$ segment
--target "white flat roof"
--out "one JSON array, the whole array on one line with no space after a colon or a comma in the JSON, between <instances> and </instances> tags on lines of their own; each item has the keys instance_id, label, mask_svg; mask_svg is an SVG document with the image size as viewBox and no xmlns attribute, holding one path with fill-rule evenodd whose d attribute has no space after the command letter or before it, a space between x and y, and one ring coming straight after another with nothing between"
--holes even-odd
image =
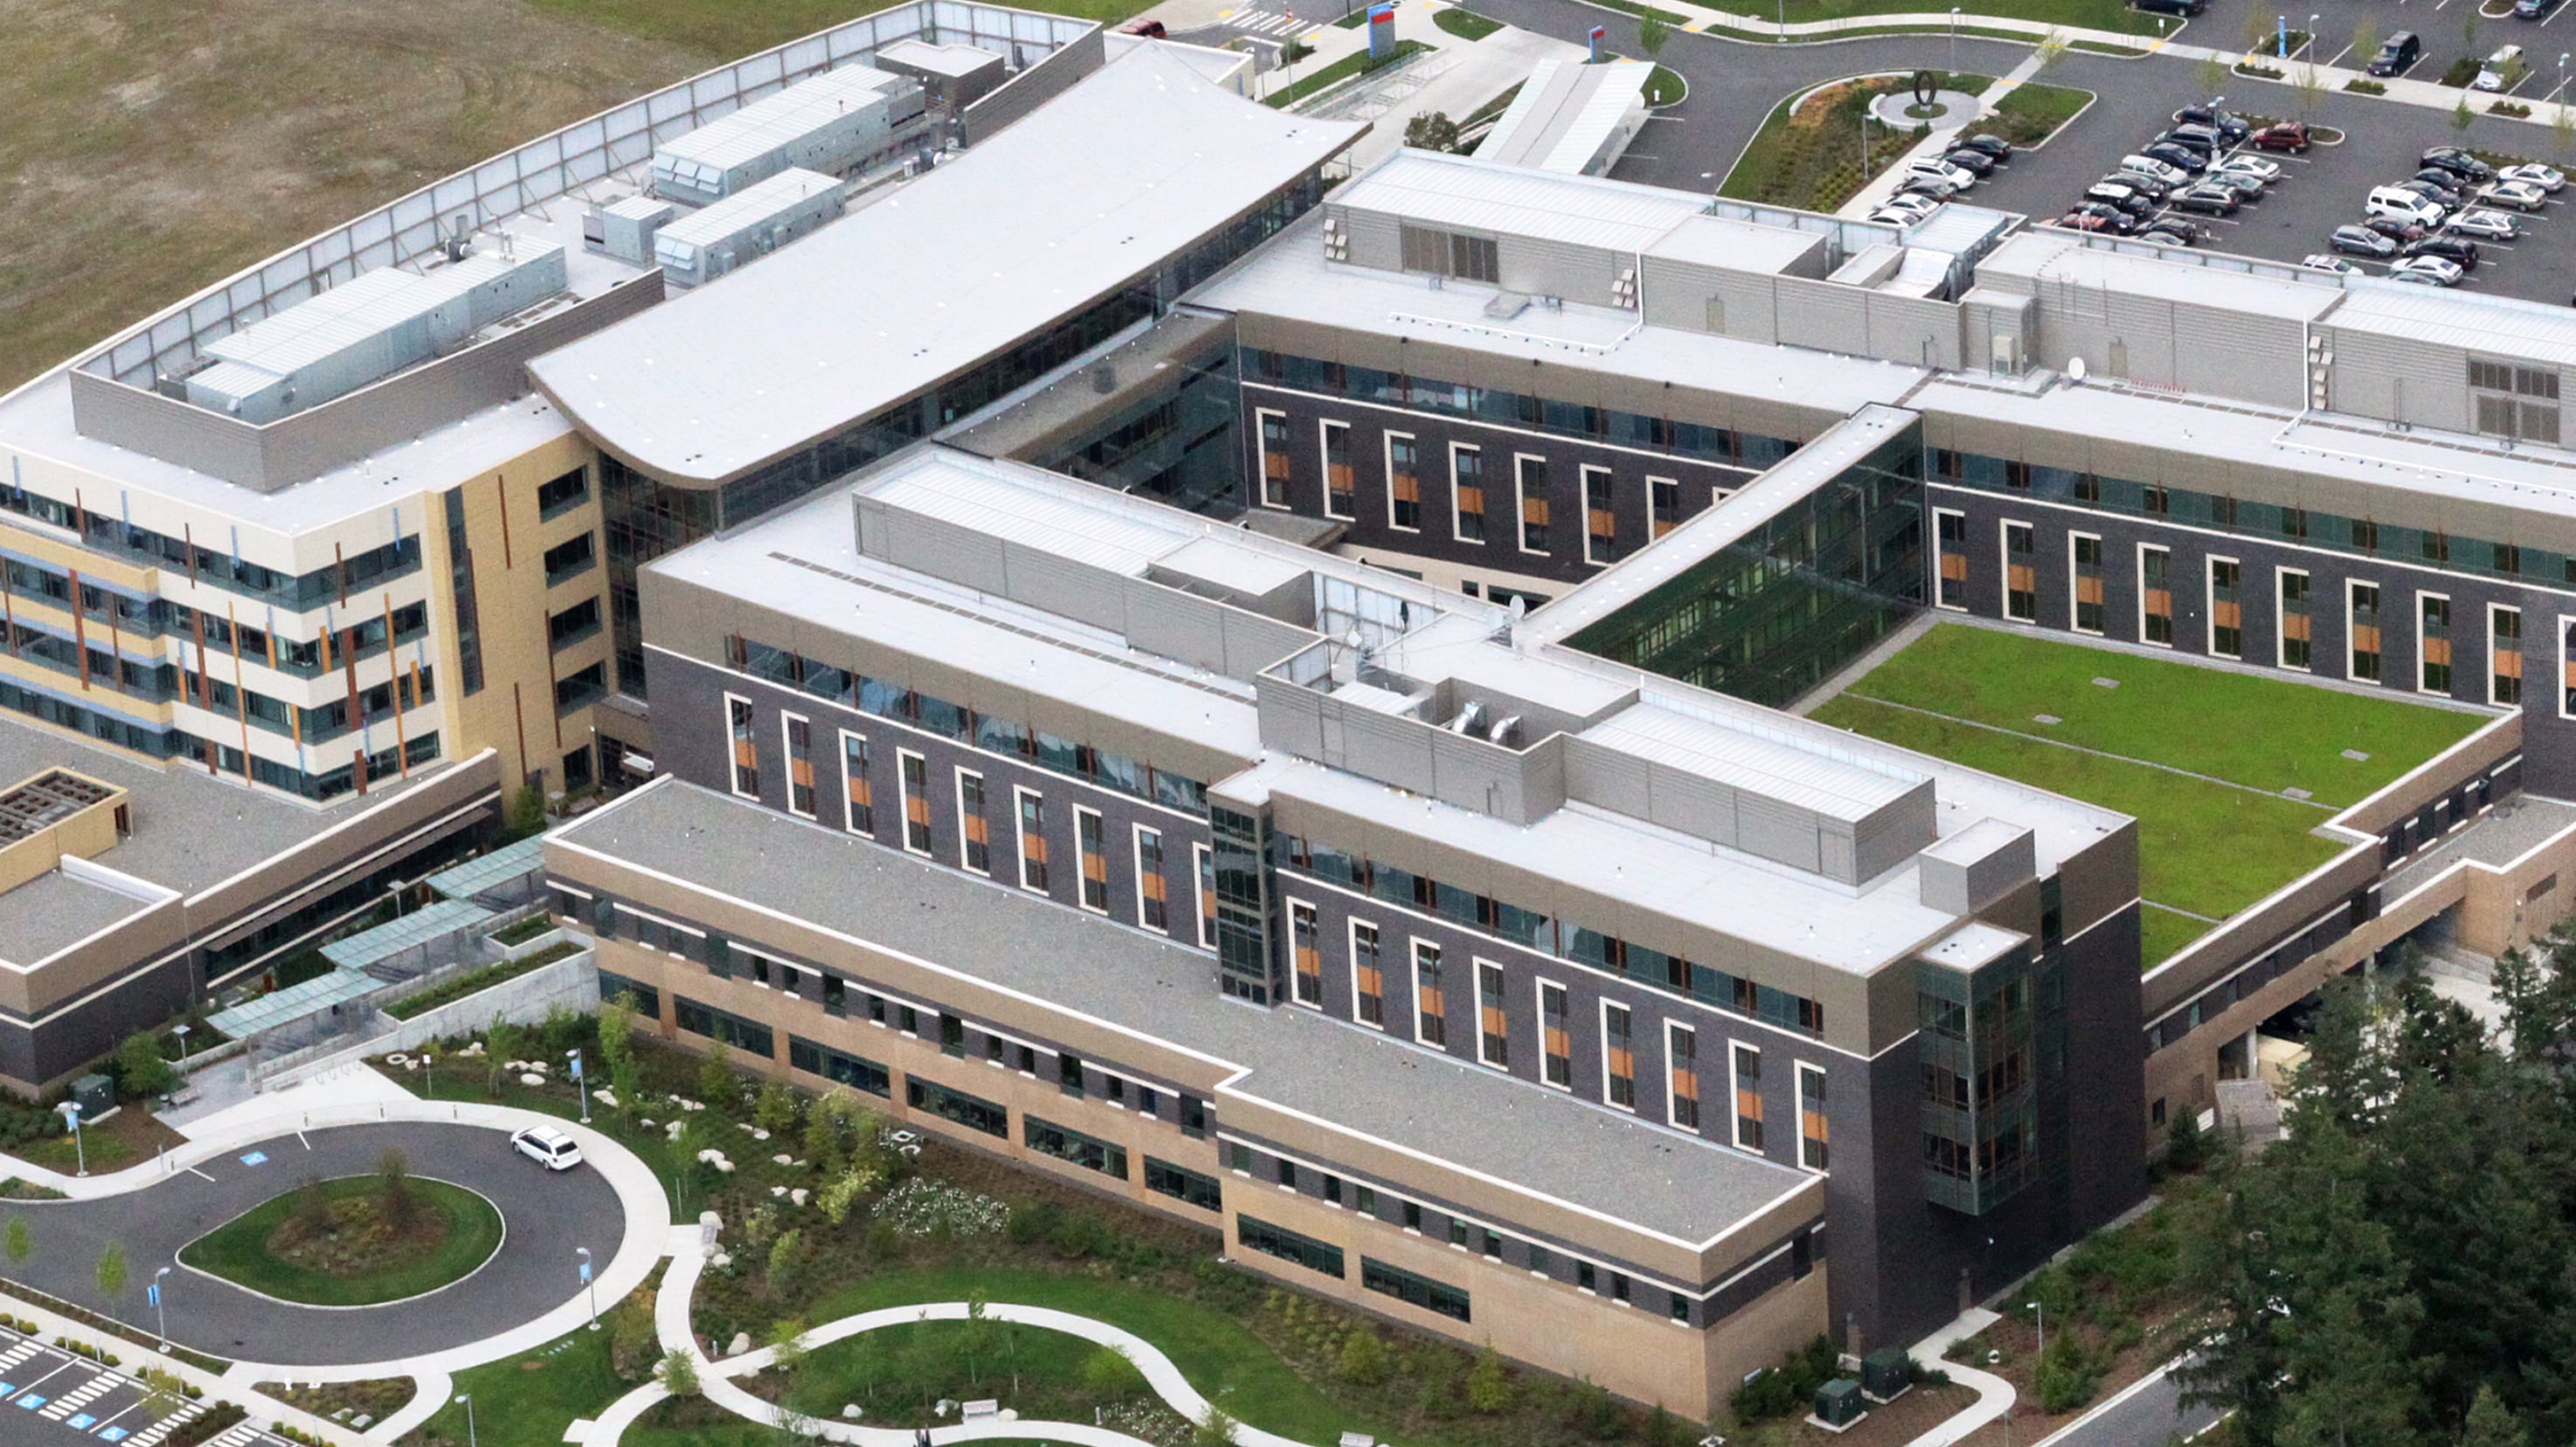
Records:
<instances>
[{"instance_id":1,"label":"white flat roof","mask_svg":"<svg viewBox=\"0 0 2576 1447\"><path fill-rule=\"evenodd\" d=\"M1641 60L1594 64L1554 57L1540 61L1506 111L1475 151L1479 158L1561 174L1581 174L1632 111L1644 108L1643 91L1654 66Z\"/></svg>"},{"instance_id":2,"label":"white flat roof","mask_svg":"<svg viewBox=\"0 0 2576 1447\"><path fill-rule=\"evenodd\" d=\"M1738 271L1778 274L1810 253L1825 246L1828 238L1822 233L1759 224L1715 215L1696 215L1684 221L1643 250L1648 257Z\"/></svg>"},{"instance_id":3,"label":"white flat roof","mask_svg":"<svg viewBox=\"0 0 2576 1447\"><path fill-rule=\"evenodd\" d=\"M1560 175L1477 158L1405 148L1336 192L1330 201L1351 209L1389 214L1439 227L1450 227L1630 252L1639 252L1685 220L1706 210L1706 200L1688 193L1592 177Z\"/></svg>"},{"instance_id":4,"label":"white flat roof","mask_svg":"<svg viewBox=\"0 0 2576 1447\"><path fill-rule=\"evenodd\" d=\"M869 417L993 355L1157 266L1348 146L1366 125L1285 115L1207 83L1191 66L1148 45L1115 60L1030 116L911 184L764 261L533 361L530 372L586 433L632 463L664 479L721 483Z\"/></svg>"},{"instance_id":5,"label":"white flat roof","mask_svg":"<svg viewBox=\"0 0 2576 1447\"><path fill-rule=\"evenodd\" d=\"M2135 254L2089 245L2074 233L2032 230L2008 238L1976 264L1979 282L1991 286L2002 276L2026 277L2035 286L2065 287L2096 295L2112 294L2194 304L2287 319L2314 320L2333 310L2345 295L2331 273L2311 273L2312 279L2249 272L2180 255L2171 257Z\"/></svg>"}]
</instances>

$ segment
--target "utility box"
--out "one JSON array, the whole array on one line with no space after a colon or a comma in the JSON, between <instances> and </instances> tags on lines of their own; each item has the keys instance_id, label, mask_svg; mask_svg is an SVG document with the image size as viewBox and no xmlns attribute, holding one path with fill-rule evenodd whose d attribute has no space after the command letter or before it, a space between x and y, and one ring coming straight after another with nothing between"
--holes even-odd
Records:
<instances>
[{"instance_id":1,"label":"utility box","mask_svg":"<svg viewBox=\"0 0 2576 1447\"><path fill-rule=\"evenodd\" d=\"M102 1073L93 1073L76 1079L71 1088L70 1098L78 1106L80 1119L85 1123L107 1114L116 1105L114 1080Z\"/></svg>"},{"instance_id":2,"label":"utility box","mask_svg":"<svg viewBox=\"0 0 2576 1447\"><path fill-rule=\"evenodd\" d=\"M1911 1361L1905 1351L1896 1347L1886 1347L1871 1353L1863 1360L1861 1382L1864 1394L1880 1403L1892 1400L1910 1387L1912 1379Z\"/></svg>"},{"instance_id":3,"label":"utility box","mask_svg":"<svg viewBox=\"0 0 2576 1447\"><path fill-rule=\"evenodd\" d=\"M1859 1421L1867 1413L1861 1382L1843 1378L1829 1381L1818 1389L1813 1400L1814 1418L1819 1424L1835 1430L1846 1428Z\"/></svg>"}]
</instances>

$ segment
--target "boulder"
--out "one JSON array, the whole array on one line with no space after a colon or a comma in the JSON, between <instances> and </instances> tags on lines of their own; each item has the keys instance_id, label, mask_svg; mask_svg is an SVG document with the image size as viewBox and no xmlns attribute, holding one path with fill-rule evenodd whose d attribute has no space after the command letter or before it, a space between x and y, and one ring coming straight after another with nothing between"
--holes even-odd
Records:
<instances>
[{"instance_id":1,"label":"boulder","mask_svg":"<svg viewBox=\"0 0 2576 1447\"><path fill-rule=\"evenodd\" d=\"M520 1084L531 1087L540 1087L547 1083L546 1078L541 1074L529 1072L520 1075Z\"/></svg>"},{"instance_id":2,"label":"boulder","mask_svg":"<svg viewBox=\"0 0 2576 1447\"><path fill-rule=\"evenodd\" d=\"M747 1332L738 1332L730 1344L726 1355L731 1356L741 1355L748 1352L751 1348L751 1339Z\"/></svg>"}]
</instances>

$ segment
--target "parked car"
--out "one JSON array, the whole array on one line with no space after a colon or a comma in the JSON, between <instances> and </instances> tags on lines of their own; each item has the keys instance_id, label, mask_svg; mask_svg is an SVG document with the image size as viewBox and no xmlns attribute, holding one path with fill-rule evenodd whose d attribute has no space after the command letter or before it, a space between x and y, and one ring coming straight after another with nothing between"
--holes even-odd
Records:
<instances>
[{"instance_id":1,"label":"parked car","mask_svg":"<svg viewBox=\"0 0 2576 1447\"><path fill-rule=\"evenodd\" d=\"M2373 77L2392 77L2398 75L2415 63L2422 53L2421 41L2413 32L2400 30L2388 36L2377 53L2366 66L2367 74Z\"/></svg>"},{"instance_id":2,"label":"parked car","mask_svg":"<svg viewBox=\"0 0 2576 1447\"><path fill-rule=\"evenodd\" d=\"M2131 7L2142 12L2183 17L2197 17L2206 9L2206 0L2130 0Z\"/></svg>"},{"instance_id":3,"label":"parked car","mask_svg":"<svg viewBox=\"0 0 2576 1447\"><path fill-rule=\"evenodd\" d=\"M1148 38L1162 39L1167 37L1167 29L1164 23L1158 20L1145 19L1134 22L1124 27L1121 33Z\"/></svg>"},{"instance_id":4,"label":"parked car","mask_svg":"<svg viewBox=\"0 0 2576 1447\"><path fill-rule=\"evenodd\" d=\"M2464 204L2465 198L2457 191L2439 181L2427 179L2420 175L2398 184L2399 188L2421 196L2447 211L2458 209Z\"/></svg>"},{"instance_id":5,"label":"parked car","mask_svg":"<svg viewBox=\"0 0 2576 1447\"><path fill-rule=\"evenodd\" d=\"M2185 123L2173 127L2167 134L2175 139L2215 153L2227 149L2233 142L2217 127L2195 123Z\"/></svg>"},{"instance_id":6,"label":"parked car","mask_svg":"<svg viewBox=\"0 0 2576 1447\"><path fill-rule=\"evenodd\" d=\"M2456 235L2482 240L2510 242L2519 235L2519 227L2514 217L2509 213L2488 209L2473 209L2451 218L2446 229Z\"/></svg>"},{"instance_id":7,"label":"parked car","mask_svg":"<svg viewBox=\"0 0 2576 1447\"><path fill-rule=\"evenodd\" d=\"M2282 173L2279 163L2256 156L2241 153L2231 155L2218 162L2212 169L2219 173L2248 175L2266 184L2277 181Z\"/></svg>"},{"instance_id":8,"label":"parked car","mask_svg":"<svg viewBox=\"0 0 2576 1447\"><path fill-rule=\"evenodd\" d=\"M1873 222L1906 226L1918 224L1930 216L1940 203L1931 198L1915 194L1899 194L1869 213L1868 219Z\"/></svg>"},{"instance_id":9,"label":"parked car","mask_svg":"<svg viewBox=\"0 0 2576 1447\"><path fill-rule=\"evenodd\" d=\"M550 1126L532 1126L515 1133L510 1139L513 1150L555 1171L566 1171L581 1164L583 1158L579 1146L560 1130Z\"/></svg>"},{"instance_id":10,"label":"parked car","mask_svg":"<svg viewBox=\"0 0 2576 1447\"><path fill-rule=\"evenodd\" d=\"M2256 132L2249 138L2252 145L2258 149L2293 154L2303 153L2312 143L2308 127L2303 122L2285 121L2269 125Z\"/></svg>"},{"instance_id":11,"label":"parked car","mask_svg":"<svg viewBox=\"0 0 2576 1447\"><path fill-rule=\"evenodd\" d=\"M2175 124L2192 124L2212 127L2231 145L2243 142L2248 138L2250 130L2248 123L2228 113L2199 106L2187 106L2175 112L2172 118Z\"/></svg>"},{"instance_id":12,"label":"parked car","mask_svg":"<svg viewBox=\"0 0 2576 1447\"><path fill-rule=\"evenodd\" d=\"M2308 268L2344 275L2357 275L2364 274L2359 266L2330 254L2312 254L2302 259L2301 265Z\"/></svg>"},{"instance_id":13,"label":"parked car","mask_svg":"<svg viewBox=\"0 0 2576 1447\"><path fill-rule=\"evenodd\" d=\"M2539 19L2544 17L2555 7L2559 0L2515 0L2513 14L2520 19Z\"/></svg>"},{"instance_id":14,"label":"parked car","mask_svg":"<svg viewBox=\"0 0 2576 1447\"><path fill-rule=\"evenodd\" d=\"M2437 166L2454 171L2481 184L2494 178L2493 168L2484 161L2465 149L2451 146L2437 146L2424 151L2419 158L2419 166Z\"/></svg>"},{"instance_id":15,"label":"parked car","mask_svg":"<svg viewBox=\"0 0 2576 1447\"><path fill-rule=\"evenodd\" d=\"M2432 228L2419 222L2391 216L2373 216L2358 224L2363 228L2399 244L2411 243L2433 233Z\"/></svg>"},{"instance_id":16,"label":"parked car","mask_svg":"<svg viewBox=\"0 0 2576 1447\"><path fill-rule=\"evenodd\" d=\"M2101 215L2075 211L2070 211L2053 223L2060 227L2085 232L2110 232L2110 223Z\"/></svg>"},{"instance_id":17,"label":"parked car","mask_svg":"<svg viewBox=\"0 0 2576 1447\"><path fill-rule=\"evenodd\" d=\"M2406 245L2403 254L2409 258L2426 256L2437 257L2454 263L2465 272L2475 270L2481 256L2475 242L2461 237L2434 234Z\"/></svg>"},{"instance_id":18,"label":"parked car","mask_svg":"<svg viewBox=\"0 0 2576 1447\"><path fill-rule=\"evenodd\" d=\"M2002 137L1986 134L1965 136L1958 141L1954 149L1976 150L1999 162L2008 160L2013 153L2013 146Z\"/></svg>"},{"instance_id":19,"label":"parked car","mask_svg":"<svg viewBox=\"0 0 2576 1447\"><path fill-rule=\"evenodd\" d=\"M2179 209L2215 215L2232 215L2241 205L2240 195L2230 187L2203 183L2191 186L2175 194L2168 203Z\"/></svg>"},{"instance_id":20,"label":"parked car","mask_svg":"<svg viewBox=\"0 0 2576 1447\"><path fill-rule=\"evenodd\" d=\"M2135 218L2143 218L2152 212L2157 205L2155 201L2130 188L2108 183L2099 183L2085 191L2082 202L2110 205Z\"/></svg>"},{"instance_id":21,"label":"parked car","mask_svg":"<svg viewBox=\"0 0 2576 1447\"><path fill-rule=\"evenodd\" d=\"M2070 215L2096 216L2102 219L2109 230L2120 235L2127 235L2137 230L2138 218L2116 206L2097 201L2085 201L2071 208Z\"/></svg>"},{"instance_id":22,"label":"parked car","mask_svg":"<svg viewBox=\"0 0 2576 1447\"><path fill-rule=\"evenodd\" d=\"M1971 149L1961 149L1946 153L1940 159L1945 165L1968 172L1972 177L1983 178L1991 175L1996 164L1993 158L1979 151Z\"/></svg>"},{"instance_id":23,"label":"parked car","mask_svg":"<svg viewBox=\"0 0 2576 1447\"><path fill-rule=\"evenodd\" d=\"M2391 280L2447 287L2457 285L2464 275L2463 269L2454 262L2435 256L2415 256L2393 263L2389 273Z\"/></svg>"},{"instance_id":24,"label":"parked car","mask_svg":"<svg viewBox=\"0 0 2576 1447\"><path fill-rule=\"evenodd\" d=\"M2160 133L2150 145L2174 147L2189 151L2206 162L2212 159L2220 148L2212 136L2192 133L2188 128L2176 127Z\"/></svg>"},{"instance_id":25,"label":"parked car","mask_svg":"<svg viewBox=\"0 0 2576 1447\"><path fill-rule=\"evenodd\" d=\"M1920 195L1929 197L1937 201L1945 201L1957 195L1960 188L1954 183L1942 178L1928 174L1914 174L1906 176L1898 188L1898 195Z\"/></svg>"},{"instance_id":26,"label":"parked car","mask_svg":"<svg viewBox=\"0 0 2576 1447\"><path fill-rule=\"evenodd\" d=\"M2516 179L2499 181L2482 189L2477 196L2480 201L2489 205L2502 206L2523 211L2538 211L2547 204L2547 192L2542 186L2529 180Z\"/></svg>"},{"instance_id":27,"label":"parked car","mask_svg":"<svg viewBox=\"0 0 2576 1447\"><path fill-rule=\"evenodd\" d=\"M2336 251L2379 259L2386 259L2395 255L2399 242L2363 224L2348 224L2337 228L2330 236L2329 244Z\"/></svg>"},{"instance_id":28,"label":"parked car","mask_svg":"<svg viewBox=\"0 0 2576 1447\"><path fill-rule=\"evenodd\" d=\"M1923 157L1909 162L1903 167L1902 174L1909 177L1927 176L1950 182L1956 190L1967 190L1975 184L1976 177L1967 170L1948 164L1939 158Z\"/></svg>"},{"instance_id":29,"label":"parked car","mask_svg":"<svg viewBox=\"0 0 2576 1447\"><path fill-rule=\"evenodd\" d=\"M2387 217L2418 224L2429 229L2440 224L2445 214L2439 205L2411 189L2400 186L2374 187L2366 198L2365 215L2371 217Z\"/></svg>"},{"instance_id":30,"label":"parked car","mask_svg":"<svg viewBox=\"0 0 2576 1447\"><path fill-rule=\"evenodd\" d=\"M2487 58L2471 82L2472 88L2484 92L2499 92L2516 79L2523 68L2523 49L2519 45L2507 44L2500 47Z\"/></svg>"},{"instance_id":31,"label":"parked car","mask_svg":"<svg viewBox=\"0 0 2576 1447\"><path fill-rule=\"evenodd\" d=\"M2158 218L2141 230L2140 239L2158 239L2181 245L2191 245L2205 238L2206 232L2202 226L2182 217L2168 214Z\"/></svg>"},{"instance_id":32,"label":"parked car","mask_svg":"<svg viewBox=\"0 0 2576 1447\"><path fill-rule=\"evenodd\" d=\"M2187 147L2167 142L2157 142L2146 147L2142 154L2170 165L2190 176L2197 176L2208 168L2209 158Z\"/></svg>"},{"instance_id":33,"label":"parked car","mask_svg":"<svg viewBox=\"0 0 2576 1447\"><path fill-rule=\"evenodd\" d=\"M2558 169L2540 163L2524 163L2505 167L2496 173L2495 179L2501 182L2527 182L2537 186L2546 193L2555 194L2564 187L2566 178Z\"/></svg>"},{"instance_id":34,"label":"parked car","mask_svg":"<svg viewBox=\"0 0 2576 1447\"><path fill-rule=\"evenodd\" d=\"M2102 178L2105 183L2126 185L2156 200L2161 200L2175 188L2171 183L2136 171L2116 171Z\"/></svg>"},{"instance_id":35,"label":"parked car","mask_svg":"<svg viewBox=\"0 0 2576 1447\"><path fill-rule=\"evenodd\" d=\"M2266 189L2262 180L2246 173L2213 169L2199 182L2203 186L2221 186L2236 191L2243 201L2259 200Z\"/></svg>"},{"instance_id":36,"label":"parked car","mask_svg":"<svg viewBox=\"0 0 2576 1447\"><path fill-rule=\"evenodd\" d=\"M2158 158L2142 153L2135 153L2122 158L2119 164L2120 170L2146 176L2170 188L2179 187L2187 183L2192 173Z\"/></svg>"}]
</instances>

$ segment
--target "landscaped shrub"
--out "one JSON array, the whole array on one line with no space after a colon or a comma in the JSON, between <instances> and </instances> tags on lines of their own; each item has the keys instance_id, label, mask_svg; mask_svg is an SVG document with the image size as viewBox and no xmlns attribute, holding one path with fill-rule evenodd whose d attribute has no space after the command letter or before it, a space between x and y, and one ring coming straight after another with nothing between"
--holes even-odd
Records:
<instances>
[{"instance_id":1,"label":"landscaped shrub","mask_svg":"<svg viewBox=\"0 0 2576 1447\"><path fill-rule=\"evenodd\" d=\"M1738 1421L1748 1423L1805 1413L1816 1391L1835 1376L1840 1354L1828 1336L1820 1335L1786 1357L1780 1367L1763 1369L1734 1392L1728 1404Z\"/></svg>"}]
</instances>

